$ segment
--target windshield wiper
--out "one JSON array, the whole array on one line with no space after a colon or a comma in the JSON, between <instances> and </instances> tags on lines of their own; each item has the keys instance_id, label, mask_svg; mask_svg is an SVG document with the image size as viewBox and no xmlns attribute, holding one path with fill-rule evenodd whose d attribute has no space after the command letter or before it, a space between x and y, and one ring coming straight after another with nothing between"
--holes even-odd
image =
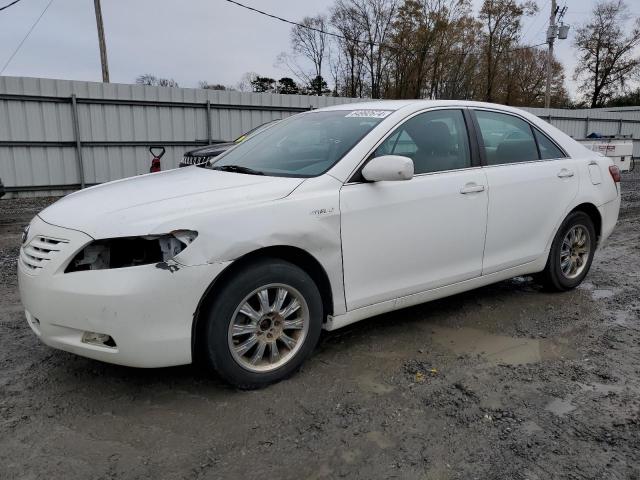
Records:
<instances>
[{"instance_id":1,"label":"windshield wiper","mask_svg":"<svg viewBox=\"0 0 640 480\"><path fill-rule=\"evenodd\" d=\"M241 173L255 175L264 175L264 173L260 171L252 169L251 168L238 165L223 165L221 166L213 166L212 169L217 170L237 173Z\"/></svg>"}]
</instances>

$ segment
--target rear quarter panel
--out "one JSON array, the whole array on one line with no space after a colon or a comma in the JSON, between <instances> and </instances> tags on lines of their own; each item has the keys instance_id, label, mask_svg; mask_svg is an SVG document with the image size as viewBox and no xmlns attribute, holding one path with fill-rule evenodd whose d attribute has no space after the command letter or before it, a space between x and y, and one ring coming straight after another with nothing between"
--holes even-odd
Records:
<instances>
[{"instance_id":1,"label":"rear quarter panel","mask_svg":"<svg viewBox=\"0 0 640 480\"><path fill-rule=\"evenodd\" d=\"M577 194L554 229L548 240L547 251L550 249L555 233L566 216L579 205L590 204L598 208L602 220L601 230L597 233L601 237L600 246L613 229L617 220L620 203L620 196L619 185L614 182L609 171L609 166L613 165L613 161L585 148L583 152L576 152L580 155L575 163L577 167L579 179L579 185Z\"/></svg>"}]
</instances>

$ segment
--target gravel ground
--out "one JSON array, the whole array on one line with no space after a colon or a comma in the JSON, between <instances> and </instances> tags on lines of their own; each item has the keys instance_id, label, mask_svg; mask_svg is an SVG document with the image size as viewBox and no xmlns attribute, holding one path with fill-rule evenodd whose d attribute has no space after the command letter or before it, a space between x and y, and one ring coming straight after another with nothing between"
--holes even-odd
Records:
<instances>
[{"instance_id":1,"label":"gravel ground","mask_svg":"<svg viewBox=\"0 0 640 480\"><path fill-rule=\"evenodd\" d=\"M172 478L179 479L261 477L285 479L355 478L448 479L640 479L640 174L624 175L623 207L617 229L599 253L585 283L573 292L547 294L528 278L519 278L446 299L384 315L323 336L316 354L294 378L261 391L238 392L191 366L151 370L140 370L108 365L47 348L36 340L23 318L17 291L15 265L22 225L52 199L0 200L0 479L59 478Z\"/></svg>"}]
</instances>

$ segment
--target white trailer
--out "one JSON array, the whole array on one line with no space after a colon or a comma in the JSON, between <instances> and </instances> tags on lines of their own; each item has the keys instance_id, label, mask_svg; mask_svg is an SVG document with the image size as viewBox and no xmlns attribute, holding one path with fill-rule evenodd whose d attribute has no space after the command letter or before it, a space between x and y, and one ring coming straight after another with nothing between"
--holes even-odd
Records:
<instances>
[{"instance_id":1,"label":"white trailer","mask_svg":"<svg viewBox=\"0 0 640 480\"><path fill-rule=\"evenodd\" d=\"M621 171L629 171L633 169L634 160L632 159L633 151L633 140L630 138L622 138L618 136L613 136L609 137L591 138L578 140L582 145L591 150L601 153L605 156L611 158Z\"/></svg>"}]
</instances>

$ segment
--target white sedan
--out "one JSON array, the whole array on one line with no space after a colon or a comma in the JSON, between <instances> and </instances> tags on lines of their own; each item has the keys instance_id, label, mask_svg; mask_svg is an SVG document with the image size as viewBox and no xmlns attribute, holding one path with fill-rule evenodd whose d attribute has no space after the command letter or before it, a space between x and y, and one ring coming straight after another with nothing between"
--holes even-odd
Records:
<instances>
[{"instance_id":1,"label":"white sedan","mask_svg":"<svg viewBox=\"0 0 640 480\"><path fill-rule=\"evenodd\" d=\"M525 111L498 105L456 101L387 101L335 106L292 116L221 155L209 169L189 167L112 182L70 194L35 216L24 235L18 267L20 291L29 325L45 344L98 360L136 367L158 367L186 364L198 358L235 386L255 389L292 374L312 352L322 329L332 330L366 318L521 275L535 274L550 289L561 291L576 287L585 278L596 250L613 231L620 205L619 172L610 159L588 150L557 129Z\"/></svg>"}]
</instances>

